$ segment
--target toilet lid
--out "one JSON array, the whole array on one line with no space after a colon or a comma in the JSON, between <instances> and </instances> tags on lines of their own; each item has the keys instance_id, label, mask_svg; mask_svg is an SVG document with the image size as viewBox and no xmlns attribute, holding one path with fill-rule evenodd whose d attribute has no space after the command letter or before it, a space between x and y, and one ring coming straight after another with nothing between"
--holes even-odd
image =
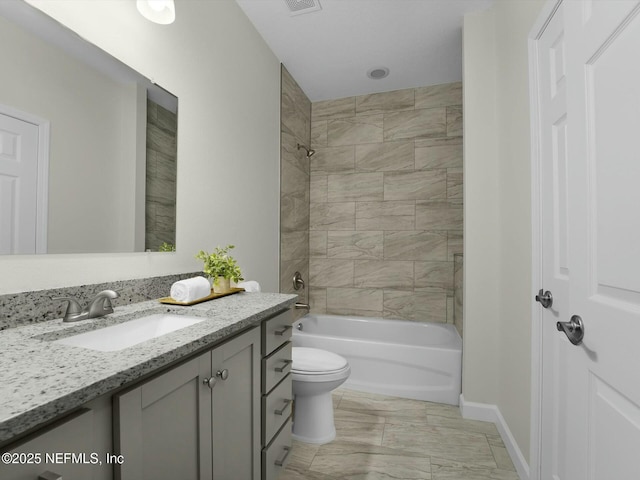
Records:
<instances>
[{"instance_id":1,"label":"toilet lid","mask_svg":"<svg viewBox=\"0 0 640 480\"><path fill-rule=\"evenodd\" d=\"M327 373L336 371L345 368L348 364L347 360L340 355L320 349L303 347L292 347L292 371L298 372L317 373Z\"/></svg>"}]
</instances>

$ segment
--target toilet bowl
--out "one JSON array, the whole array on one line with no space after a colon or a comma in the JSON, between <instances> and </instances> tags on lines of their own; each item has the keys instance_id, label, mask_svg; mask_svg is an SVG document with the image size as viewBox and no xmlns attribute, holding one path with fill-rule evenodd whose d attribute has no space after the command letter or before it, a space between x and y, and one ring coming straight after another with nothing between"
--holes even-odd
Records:
<instances>
[{"instance_id":1,"label":"toilet bowl","mask_svg":"<svg viewBox=\"0 0 640 480\"><path fill-rule=\"evenodd\" d=\"M351 369L346 359L334 353L319 349L302 347L292 347L292 382L295 401L293 425L293 438L299 441L307 443L322 444L332 441L336 435L333 413L333 404L331 392L347 380L350 374Z\"/></svg>"}]
</instances>

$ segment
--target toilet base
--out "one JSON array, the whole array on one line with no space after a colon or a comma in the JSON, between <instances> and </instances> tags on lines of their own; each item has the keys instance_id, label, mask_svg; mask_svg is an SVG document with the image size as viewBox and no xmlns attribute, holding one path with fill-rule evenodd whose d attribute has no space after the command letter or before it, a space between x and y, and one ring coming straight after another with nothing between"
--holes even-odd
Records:
<instances>
[{"instance_id":1,"label":"toilet base","mask_svg":"<svg viewBox=\"0 0 640 480\"><path fill-rule=\"evenodd\" d=\"M335 439L336 435L333 413L333 403L331 391L325 393L307 396L301 395L295 395L295 404L292 435L294 439L305 443L320 444L325 444L330 442Z\"/></svg>"}]
</instances>

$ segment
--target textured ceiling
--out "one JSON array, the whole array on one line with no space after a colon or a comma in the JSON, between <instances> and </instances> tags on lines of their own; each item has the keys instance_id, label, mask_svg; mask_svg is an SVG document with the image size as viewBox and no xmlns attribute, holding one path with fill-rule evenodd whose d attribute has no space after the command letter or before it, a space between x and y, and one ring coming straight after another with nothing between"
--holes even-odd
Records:
<instances>
[{"instance_id":1,"label":"textured ceiling","mask_svg":"<svg viewBox=\"0 0 640 480\"><path fill-rule=\"evenodd\" d=\"M493 0L319 0L322 8L318 11L292 16L285 0L236 0L275 54L287 68L311 100L314 101L458 81L462 80L462 26L464 14L482 10L490 6ZM391 70L388 77L380 80L369 79L366 74L369 69L382 66Z\"/></svg>"}]
</instances>

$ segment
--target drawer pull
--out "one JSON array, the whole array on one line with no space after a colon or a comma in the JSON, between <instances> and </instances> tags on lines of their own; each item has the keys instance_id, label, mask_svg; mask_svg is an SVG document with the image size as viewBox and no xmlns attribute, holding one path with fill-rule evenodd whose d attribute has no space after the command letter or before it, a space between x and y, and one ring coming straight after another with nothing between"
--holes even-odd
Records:
<instances>
[{"instance_id":1,"label":"drawer pull","mask_svg":"<svg viewBox=\"0 0 640 480\"><path fill-rule=\"evenodd\" d=\"M286 447L283 447L284 454L281 459L276 459L274 463L275 463L276 466L282 467L284 464L292 448L288 446L284 446Z\"/></svg>"},{"instance_id":2,"label":"drawer pull","mask_svg":"<svg viewBox=\"0 0 640 480\"><path fill-rule=\"evenodd\" d=\"M276 367L273 369L277 372L282 373L292 362L292 360L288 359L283 360L283 362L284 364L280 367Z\"/></svg>"},{"instance_id":3,"label":"drawer pull","mask_svg":"<svg viewBox=\"0 0 640 480\"><path fill-rule=\"evenodd\" d=\"M274 410L274 414L279 415L281 416L287 408L292 401L293 400L287 399L286 400L285 398L283 407L280 409L278 409Z\"/></svg>"},{"instance_id":4,"label":"drawer pull","mask_svg":"<svg viewBox=\"0 0 640 480\"><path fill-rule=\"evenodd\" d=\"M284 326L280 329L273 332L275 336L282 336L288 331L286 330L292 329L292 325L288 325Z\"/></svg>"},{"instance_id":5,"label":"drawer pull","mask_svg":"<svg viewBox=\"0 0 640 480\"><path fill-rule=\"evenodd\" d=\"M63 480L63 478L61 475L54 473L50 471L46 471L44 472L38 476L38 480ZM286 454L283 460L286 459Z\"/></svg>"}]
</instances>

